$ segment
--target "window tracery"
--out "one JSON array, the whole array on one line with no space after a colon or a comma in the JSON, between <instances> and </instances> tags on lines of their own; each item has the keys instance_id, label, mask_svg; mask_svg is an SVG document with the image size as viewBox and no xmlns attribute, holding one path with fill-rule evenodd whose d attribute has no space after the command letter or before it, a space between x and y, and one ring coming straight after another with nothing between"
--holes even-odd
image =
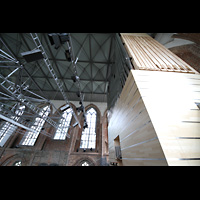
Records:
<instances>
[{"instance_id":1,"label":"window tracery","mask_svg":"<svg viewBox=\"0 0 200 200\"><path fill-rule=\"evenodd\" d=\"M45 106L41 112L38 114L42 117L37 117L35 120L34 124L31 127L31 129L33 129L37 132L28 131L27 130L20 143L22 145L34 146L32 145L34 145L37 138L45 122L46 117L49 115L50 111L50 106L48 105L49 106Z\"/></svg>"},{"instance_id":2,"label":"window tracery","mask_svg":"<svg viewBox=\"0 0 200 200\"><path fill-rule=\"evenodd\" d=\"M69 108L68 109L64 111L62 117L63 117L60 121L58 128L56 131L55 136L54 134L54 139L61 140L65 140L66 137L68 132L69 126L71 122L72 118L72 110L73 109Z\"/></svg>"},{"instance_id":3,"label":"window tracery","mask_svg":"<svg viewBox=\"0 0 200 200\"><path fill-rule=\"evenodd\" d=\"M96 125L97 113L95 109L93 108L91 108L87 110L86 114L86 118L88 126L88 127L83 130L82 132L81 139L80 148L89 149L87 148L91 149L89 148L95 149L96 143Z\"/></svg>"},{"instance_id":4,"label":"window tracery","mask_svg":"<svg viewBox=\"0 0 200 200\"><path fill-rule=\"evenodd\" d=\"M17 128L17 126L9 122L6 122L2 123L0 130L0 146L2 147L8 139L13 133ZM22 105L17 108L19 109L16 109L15 114L16 115L11 116L11 120L12 119L16 121L18 121L21 115L24 113L25 107L26 106ZM18 106L17 104L12 108L14 109Z\"/></svg>"}]
</instances>

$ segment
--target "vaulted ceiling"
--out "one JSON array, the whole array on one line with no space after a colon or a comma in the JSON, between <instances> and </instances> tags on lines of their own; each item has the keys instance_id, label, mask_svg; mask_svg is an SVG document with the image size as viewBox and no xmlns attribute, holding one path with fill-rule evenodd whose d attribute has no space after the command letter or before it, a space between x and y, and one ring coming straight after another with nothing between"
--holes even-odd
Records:
<instances>
[{"instance_id":1,"label":"vaulted ceiling","mask_svg":"<svg viewBox=\"0 0 200 200\"><path fill-rule=\"evenodd\" d=\"M117 46L116 43L116 33L71 33L71 36L75 58L78 58L76 66L78 75L80 78L80 85L81 91L84 95L84 101L90 101L107 102L107 95L109 82L112 78L114 69L118 70L121 73L117 63L115 61L119 62L118 57L122 53L116 53ZM8 79L15 83L25 83L29 86L29 90L47 99L54 100L63 100L63 96L59 91L55 81L47 67L43 59L27 63L21 54L36 48L35 44L29 33L0 33L0 49L16 58L23 67L22 69L15 72ZM73 66L71 62L67 60L65 56L66 44L64 44L57 49L52 46L49 40L47 33L38 33L39 38L50 61L52 66L56 73L58 78L63 82L64 91L70 101L76 100L80 100L76 93L78 90L77 85L70 77L74 75ZM199 49L200 34L184 33L173 34L168 33L164 34L156 33L147 33L151 36L167 47L184 60L193 66L196 70L200 70L199 65L200 58ZM0 73L5 77L15 69L15 64L12 62L4 62L5 58L1 57L0 69ZM187 44L187 40L193 42L194 44Z\"/></svg>"},{"instance_id":2,"label":"vaulted ceiling","mask_svg":"<svg viewBox=\"0 0 200 200\"><path fill-rule=\"evenodd\" d=\"M80 78L80 82L81 92L85 95L84 100L89 101L107 102L107 95L108 79L111 66L115 63L113 62L114 50L114 38L116 33L71 33L71 37L73 46L74 54L78 59L76 66L77 68L77 73ZM21 83L26 82L30 90L48 99L63 100L62 94L59 91L54 79L45 64L43 59L27 63L20 53L32 50L36 48L34 42L29 33L1 33L0 36L2 40L0 43L0 48L7 53L11 52L16 59L23 65L24 69L19 70L10 77L13 82L15 82L20 79ZM69 100L80 100L76 93L78 91L77 84L75 84L71 78L73 75L73 67L71 62L67 61L65 56L66 44L64 44L57 49L52 46L49 40L47 33L38 33L38 36L50 61L52 66L58 77L64 84L64 90L66 93ZM12 64L7 62L8 63L1 63L0 73L5 76L6 76L13 71ZM11 67L2 67L6 65ZM4 46L8 46L8 49Z\"/></svg>"}]
</instances>

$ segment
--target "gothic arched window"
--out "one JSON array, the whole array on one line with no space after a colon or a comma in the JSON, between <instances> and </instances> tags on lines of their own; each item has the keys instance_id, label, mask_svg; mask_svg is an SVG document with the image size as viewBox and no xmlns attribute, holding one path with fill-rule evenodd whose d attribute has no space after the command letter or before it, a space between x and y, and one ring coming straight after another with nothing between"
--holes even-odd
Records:
<instances>
[{"instance_id":1,"label":"gothic arched window","mask_svg":"<svg viewBox=\"0 0 200 200\"><path fill-rule=\"evenodd\" d=\"M86 113L86 118L88 126L88 127L83 130L82 132L81 139L80 148L89 149L87 148L91 149L89 148L95 149L96 143L96 127L97 113L95 109L93 108L89 108Z\"/></svg>"},{"instance_id":2,"label":"gothic arched window","mask_svg":"<svg viewBox=\"0 0 200 200\"><path fill-rule=\"evenodd\" d=\"M71 122L72 116L72 109L69 107L68 109L64 111L62 116L63 118L59 121L59 125L57 130L56 131L55 136L54 134L54 139L61 140L65 140L65 139L67 135L69 126Z\"/></svg>"},{"instance_id":3,"label":"gothic arched window","mask_svg":"<svg viewBox=\"0 0 200 200\"><path fill-rule=\"evenodd\" d=\"M45 120L49 114L50 112L50 106L48 105L49 106L45 106L39 114L42 117L37 117L35 120L34 124L31 127L31 129L33 129L37 132L27 131L26 132L22 139L20 143L22 145L26 145L33 146L43 126L45 122Z\"/></svg>"},{"instance_id":4,"label":"gothic arched window","mask_svg":"<svg viewBox=\"0 0 200 200\"><path fill-rule=\"evenodd\" d=\"M0 133L0 146L2 147L8 139L13 133L17 128L17 126L9 122L5 122L1 124ZM25 109L25 107L26 106L22 105L18 107L18 104L17 104L12 108L17 110L15 112L15 115L9 117L15 121L18 121L20 117L23 113Z\"/></svg>"}]
</instances>

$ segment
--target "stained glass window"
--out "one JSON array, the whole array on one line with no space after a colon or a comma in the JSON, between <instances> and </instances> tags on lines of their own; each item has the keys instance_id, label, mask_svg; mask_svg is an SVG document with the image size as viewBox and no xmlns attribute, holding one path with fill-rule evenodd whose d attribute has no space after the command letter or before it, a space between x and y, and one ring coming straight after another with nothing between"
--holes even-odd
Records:
<instances>
[{"instance_id":1,"label":"stained glass window","mask_svg":"<svg viewBox=\"0 0 200 200\"><path fill-rule=\"evenodd\" d=\"M85 149L90 148L95 149L96 139L96 123L97 113L95 109L94 108L90 108L86 113L86 118L88 126L88 128L85 128L82 133L81 139L80 148L84 148Z\"/></svg>"}]
</instances>

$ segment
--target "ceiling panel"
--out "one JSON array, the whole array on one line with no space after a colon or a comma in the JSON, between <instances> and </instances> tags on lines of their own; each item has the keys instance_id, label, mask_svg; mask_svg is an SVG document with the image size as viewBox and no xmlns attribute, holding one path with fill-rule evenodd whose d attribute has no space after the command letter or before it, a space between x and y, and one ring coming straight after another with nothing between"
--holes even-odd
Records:
<instances>
[{"instance_id":1,"label":"ceiling panel","mask_svg":"<svg viewBox=\"0 0 200 200\"><path fill-rule=\"evenodd\" d=\"M109 64L113 62L112 57L114 49L113 40L115 34L111 33L71 33L74 55L79 57L76 65L77 73L80 78L81 91L86 94L85 99L92 99L97 102L101 100L106 101L105 95L107 91L105 85L108 82L107 75ZM61 93L59 92L55 82L43 60L34 61L29 63L26 62L21 53L35 49L36 47L29 33L1 33L0 36L20 63L25 67L26 71L23 68L22 80L29 84L31 90L40 95L41 93L40 88L44 91L45 97L63 100ZM38 36L52 65L52 66L58 77L64 84L64 89L70 100L77 100L76 93L78 90L77 84L70 79L74 72L72 63L66 60L65 51L68 45L64 44L56 50L53 44L51 46L47 33L37 33ZM8 68L4 69L0 68L2 74L8 74L14 70ZM12 79L13 81L17 81L18 73L14 73ZM0 48L6 51L6 48L0 43ZM52 91L52 93L59 93L56 95L52 95L47 91ZM40 89L37 86L38 85Z\"/></svg>"}]
</instances>

